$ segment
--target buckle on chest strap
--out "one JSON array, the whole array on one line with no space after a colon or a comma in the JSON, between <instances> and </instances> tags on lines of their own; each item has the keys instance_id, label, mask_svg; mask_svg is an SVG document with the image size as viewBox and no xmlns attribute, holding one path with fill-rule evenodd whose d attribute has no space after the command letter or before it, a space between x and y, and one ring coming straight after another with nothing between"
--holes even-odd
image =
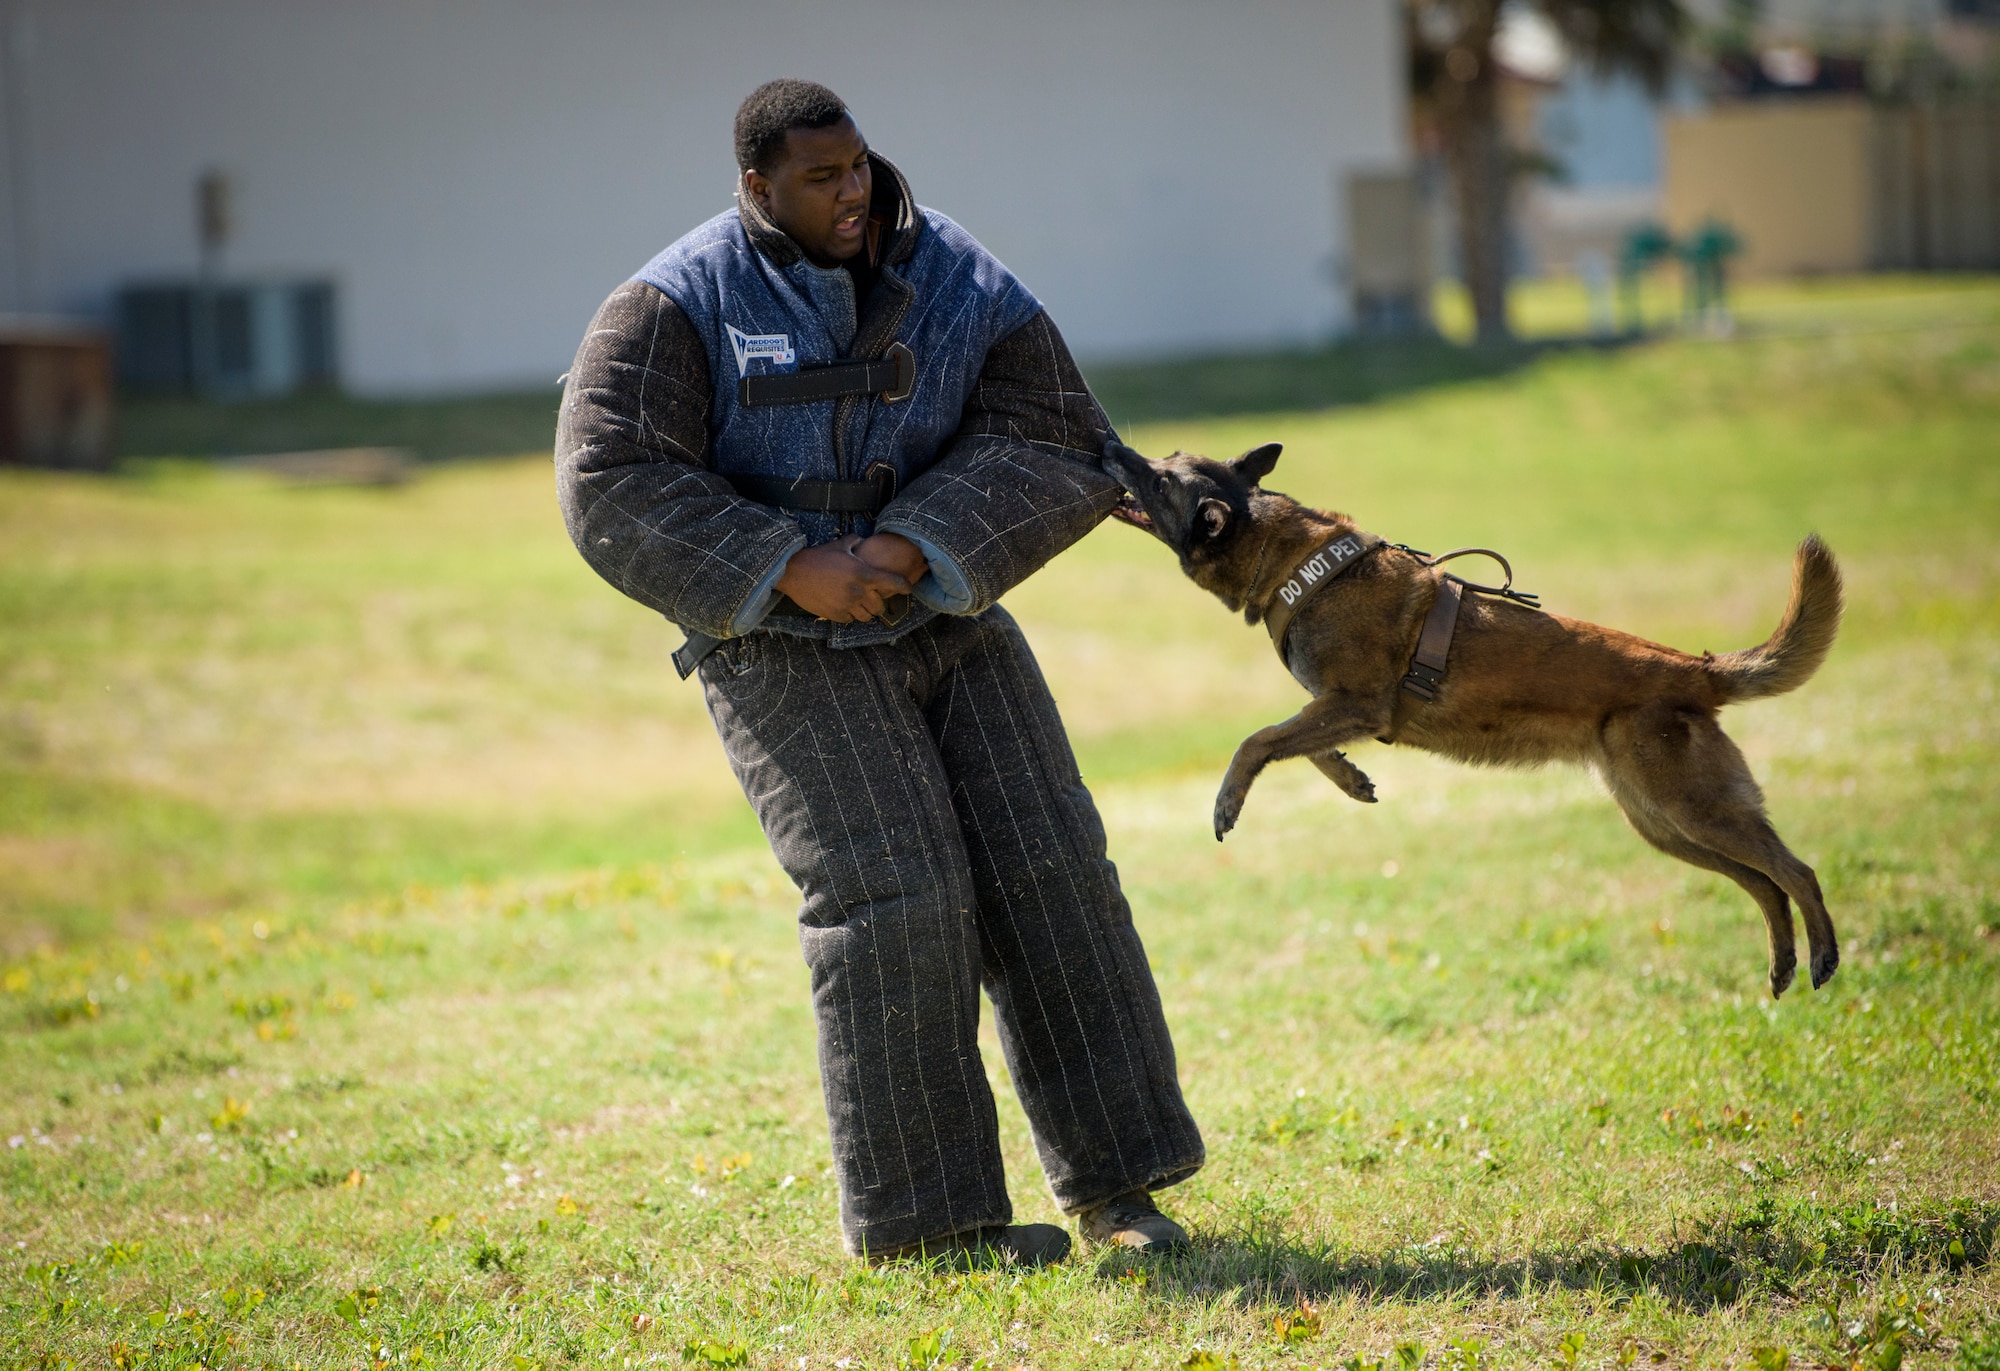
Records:
<instances>
[{"instance_id":1,"label":"buckle on chest strap","mask_svg":"<svg viewBox=\"0 0 2000 1371\"><path fill-rule=\"evenodd\" d=\"M840 362L781 374L741 377L739 384L739 402L748 408L810 403L853 396L876 395L887 405L902 401L912 393L917 375L914 353L902 342L894 342L881 360Z\"/></svg>"},{"instance_id":2,"label":"buckle on chest strap","mask_svg":"<svg viewBox=\"0 0 2000 1371\"><path fill-rule=\"evenodd\" d=\"M1427 703L1435 700L1445 674L1456 622L1462 604L1463 584L1458 578L1449 574L1440 574L1436 597L1423 625L1413 660L1400 684L1403 692Z\"/></svg>"},{"instance_id":3,"label":"buckle on chest strap","mask_svg":"<svg viewBox=\"0 0 2000 1371\"><path fill-rule=\"evenodd\" d=\"M1513 589L1511 566L1503 556L1487 548L1461 548L1433 558L1401 544L1395 546L1416 556L1430 567L1466 555L1483 555L1499 563L1505 574L1505 582L1498 587L1471 582L1449 573L1439 573L1438 592L1424 622L1414 656L1399 686L1403 692L1428 704L1436 699L1447 668L1447 661L1465 591L1509 600L1531 609L1541 609L1538 595Z\"/></svg>"}]
</instances>

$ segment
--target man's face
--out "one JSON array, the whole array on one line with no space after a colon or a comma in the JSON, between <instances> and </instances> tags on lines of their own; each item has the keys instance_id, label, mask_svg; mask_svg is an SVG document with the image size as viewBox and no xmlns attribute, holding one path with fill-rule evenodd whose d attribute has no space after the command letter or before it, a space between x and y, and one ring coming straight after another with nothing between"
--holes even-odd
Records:
<instances>
[{"instance_id":1,"label":"man's face","mask_svg":"<svg viewBox=\"0 0 2000 1371\"><path fill-rule=\"evenodd\" d=\"M745 176L750 193L778 227L801 246L808 258L821 267L834 266L855 256L863 248L873 175L867 156L867 144L850 115L821 129L794 128L787 133L783 156L768 176L752 168Z\"/></svg>"}]
</instances>

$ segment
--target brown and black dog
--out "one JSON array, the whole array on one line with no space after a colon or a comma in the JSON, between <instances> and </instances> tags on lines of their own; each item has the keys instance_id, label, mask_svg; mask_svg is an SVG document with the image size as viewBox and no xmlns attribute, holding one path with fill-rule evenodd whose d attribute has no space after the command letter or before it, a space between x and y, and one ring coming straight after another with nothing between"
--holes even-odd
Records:
<instances>
[{"instance_id":1,"label":"brown and black dog","mask_svg":"<svg viewBox=\"0 0 2000 1371\"><path fill-rule=\"evenodd\" d=\"M1807 929L1813 987L1824 985L1839 964L1837 939L1814 871L1787 849L1764 813L1763 797L1741 754L1716 723L1721 705L1790 692L1814 674L1833 644L1842 609L1841 578L1830 549L1812 535L1797 548L1790 604L1771 639L1748 651L1693 656L1628 634L1484 595L1465 596L1435 699L1427 703L1400 688L1442 577L1425 559L1397 546L1377 546L1299 604L1286 636L1286 666L1314 697L1295 717L1251 734L1234 754L1216 800L1213 825L1218 841L1234 826L1256 775L1272 761L1304 756L1356 801L1374 802L1373 783L1337 749L1366 737L1412 746L1473 763L1520 766L1570 760L1595 766L1637 832L1664 853L1731 878L1749 892L1764 913L1770 944L1769 982L1775 998L1790 985L1797 965L1788 899L1797 902ZM1115 513L1174 548L1187 575L1255 625L1274 613L1281 589L1315 550L1358 528L1347 515L1308 508L1259 484L1275 465L1281 447L1270 443L1227 463L1181 452L1156 463L1113 441L1102 462L1129 492Z\"/></svg>"}]
</instances>

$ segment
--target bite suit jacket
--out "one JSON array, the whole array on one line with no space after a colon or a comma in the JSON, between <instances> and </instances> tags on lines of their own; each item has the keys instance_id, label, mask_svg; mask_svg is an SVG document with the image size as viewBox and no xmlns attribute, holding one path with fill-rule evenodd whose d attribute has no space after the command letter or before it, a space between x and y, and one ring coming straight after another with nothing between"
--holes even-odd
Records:
<instances>
[{"instance_id":1,"label":"bite suit jacket","mask_svg":"<svg viewBox=\"0 0 2000 1371\"><path fill-rule=\"evenodd\" d=\"M938 613L977 614L1108 515L1121 491L1095 464L1111 429L1047 313L998 261L947 216L917 206L900 172L874 156L876 271L847 357L835 358L833 340L794 278L807 267L801 251L739 186L737 208L686 235L610 296L596 315L566 380L555 453L564 522L581 554L610 584L691 632L727 639L762 629L824 638L835 648L889 640ZM833 624L800 616L770 616L777 580L794 552L850 532L897 532L921 546L932 569L915 589L914 606L895 623ZM878 360L898 341L916 352L916 391L894 406L872 395L752 410L737 403L738 378L833 360ZM739 496L727 475L856 480L885 460L898 472L897 495L873 518L788 511Z\"/></svg>"}]
</instances>

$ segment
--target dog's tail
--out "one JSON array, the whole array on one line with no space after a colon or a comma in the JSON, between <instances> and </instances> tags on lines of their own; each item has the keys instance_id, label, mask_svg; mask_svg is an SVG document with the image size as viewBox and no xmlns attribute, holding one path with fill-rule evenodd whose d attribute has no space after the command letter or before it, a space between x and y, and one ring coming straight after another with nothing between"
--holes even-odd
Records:
<instances>
[{"instance_id":1,"label":"dog's tail","mask_svg":"<svg viewBox=\"0 0 2000 1371\"><path fill-rule=\"evenodd\" d=\"M1789 692L1806 682L1822 664L1835 639L1843 608L1842 578L1832 552L1815 533L1800 543L1795 555L1791 598L1779 625L1769 640L1752 649L1715 655L1706 668L1725 703L1769 697Z\"/></svg>"}]
</instances>

